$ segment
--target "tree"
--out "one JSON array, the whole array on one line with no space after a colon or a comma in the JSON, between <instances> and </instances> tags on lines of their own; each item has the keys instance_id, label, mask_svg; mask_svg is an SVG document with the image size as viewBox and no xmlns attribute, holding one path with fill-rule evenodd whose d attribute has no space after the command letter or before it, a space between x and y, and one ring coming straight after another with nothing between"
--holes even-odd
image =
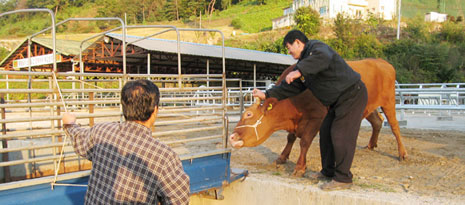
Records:
<instances>
[{"instance_id":1,"label":"tree","mask_svg":"<svg viewBox=\"0 0 465 205\"><path fill-rule=\"evenodd\" d=\"M210 16L214 13L213 12L215 9L216 0L211 0L209 4L208 3L207 12Z\"/></svg>"},{"instance_id":2,"label":"tree","mask_svg":"<svg viewBox=\"0 0 465 205\"><path fill-rule=\"evenodd\" d=\"M307 35L308 36L313 36L318 34L320 27L320 14L316 11L310 7L301 7L295 12L294 16L294 20L296 24L295 28L301 31Z\"/></svg>"}]
</instances>

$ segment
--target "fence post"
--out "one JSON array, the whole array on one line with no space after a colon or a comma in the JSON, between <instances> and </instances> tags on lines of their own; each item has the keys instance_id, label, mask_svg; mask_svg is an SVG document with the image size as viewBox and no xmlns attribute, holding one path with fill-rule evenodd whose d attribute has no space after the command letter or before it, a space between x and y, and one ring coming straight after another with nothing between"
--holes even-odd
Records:
<instances>
[{"instance_id":1,"label":"fence post","mask_svg":"<svg viewBox=\"0 0 465 205\"><path fill-rule=\"evenodd\" d=\"M3 169L4 173L4 182L8 182L11 181L10 171L9 166L5 166ZM2 154L2 162L6 162L9 161L9 153L7 152L3 153ZM2 108L1 111L1 117L2 119L6 119L6 112L5 108ZM2 148L4 149L8 148L8 143L6 139L5 139L3 140L2 141ZM2 134L5 135L6 135L6 123L2 123ZM3 92L1 95L0 93L0 104L5 104L4 96Z\"/></svg>"},{"instance_id":2,"label":"fence post","mask_svg":"<svg viewBox=\"0 0 465 205\"><path fill-rule=\"evenodd\" d=\"M93 114L94 112L94 104L89 104L89 114ZM89 101L94 101L94 92L89 92ZM89 125L91 128L94 124L94 117L90 117L89 120Z\"/></svg>"},{"instance_id":3,"label":"fence post","mask_svg":"<svg viewBox=\"0 0 465 205\"><path fill-rule=\"evenodd\" d=\"M242 79L240 79L239 82L239 89L240 87L239 91L240 90L239 94L241 95L239 97L240 101L240 115L241 117L244 109L244 98L242 88Z\"/></svg>"}]
</instances>

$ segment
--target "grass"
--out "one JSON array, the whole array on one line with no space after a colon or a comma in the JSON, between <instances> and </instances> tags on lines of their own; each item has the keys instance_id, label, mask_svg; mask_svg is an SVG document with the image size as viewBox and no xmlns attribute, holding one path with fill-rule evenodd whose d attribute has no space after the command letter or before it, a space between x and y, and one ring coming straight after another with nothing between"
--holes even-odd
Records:
<instances>
[{"instance_id":1,"label":"grass","mask_svg":"<svg viewBox=\"0 0 465 205\"><path fill-rule=\"evenodd\" d=\"M251 33L255 33L267 30L271 30L272 24L272 19L277 18L283 15L283 9L290 6L292 2L291 0L268 0L265 5L260 5L256 4L256 1L250 0L246 1L243 1L236 5L231 6L231 7L216 14L211 19L223 19L225 18L233 20L235 19L240 22L240 29L245 32Z\"/></svg>"},{"instance_id":2,"label":"grass","mask_svg":"<svg viewBox=\"0 0 465 205\"><path fill-rule=\"evenodd\" d=\"M273 172L272 175L277 176L281 176L281 173L279 172Z\"/></svg>"},{"instance_id":3,"label":"grass","mask_svg":"<svg viewBox=\"0 0 465 205\"><path fill-rule=\"evenodd\" d=\"M441 0L440 8L438 10L438 5L437 0L403 0L401 7L402 12L402 16L408 18L412 18L419 15L424 16L425 13L434 11L435 12L446 13L455 17L460 16L464 17L465 7L465 1L459 0ZM443 3L443 2L445 2L445 8Z\"/></svg>"}]
</instances>

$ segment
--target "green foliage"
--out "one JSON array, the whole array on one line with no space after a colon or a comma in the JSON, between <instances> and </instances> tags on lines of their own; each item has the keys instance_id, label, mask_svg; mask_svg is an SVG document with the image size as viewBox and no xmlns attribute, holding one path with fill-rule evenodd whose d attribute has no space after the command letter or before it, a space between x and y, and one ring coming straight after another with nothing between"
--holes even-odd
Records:
<instances>
[{"instance_id":1,"label":"green foliage","mask_svg":"<svg viewBox=\"0 0 465 205\"><path fill-rule=\"evenodd\" d=\"M430 38L428 24L425 22L422 16L416 16L416 17L407 21L407 27L403 31L407 33L407 37L411 39L416 42L426 42L432 39L428 39Z\"/></svg>"},{"instance_id":2,"label":"green foliage","mask_svg":"<svg viewBox=\"0 0 465 205\"><path fill-rule=\"evenodd\" d=\"M320 14L315 10L310 7L301 7L295 12L294 16L294 20L296 24L295 28L301 31L307 35L309 37L313 36L318 34L320 27Z\"/></svg>"},{"instance_id":3,"label":"green foliage","mask_svg":"<svg viewBox=\"0 0 465 205\"><path fill-rule=\"evenodd\" d=\"M381 21L369 17L366 23L360 19L350 18L342 14L338 14L334 21L333 28L334 33L335 31L336 38L328 40L328 44L334 49L343 57L349 59L375 58L383 56L382 50L383 44L377 39L375 30ZM377 26L367 26L371 24Z\"/></svg>"},{"instance_id":4,"label":"green foliage","mask_svg":"<svg viewBox=\"0 0 465 205\"><path fill-rule=\"evenodd\" d=\"M10 52L6 49L2 47L0 47L0 62L3 61L3 60Z\"/></svg>"},{"instance_id":5,"label":"green foliage","mask_svg":"<svg viewBox=\"0 0 465 205\"><path fill-rule=\"evenodd\" d=\"M354 57L359 59L368 58L376 58L383 57L383 46L376 37L375 35L369 34L362 34L355 39L354 45L353 50L354 48Z\"/></svg>"},{"instance_id":6,"label":"green foliage","mask_svg":"<svg viewBox=\"0 0 465 205\"><path fill-rule=\"evenodd\" d=\"M270 33L265 33L257 36L253 40L249 41L245 41L235 38L224 41L226 46L236 47L253 50L257 50L261 51L278 53L287 54L287 50L282 44L283 40L283 36Z\"/></svg>"},{"instance_id":7,"label":"green foliage","mask_svg":"<svg viewBox=\"0 0 465 205\"><path fill-rule=\"evenodd\" d=\"M290 0L265 0L264 4L260 5L260 2L253 0L242 0L237 4L230 7L226 10L215 13L210 19L215 19L228 18L233 19L235 27L239 28L244 31L250 33L256 33L262 31L271 30L272 26L272 19L282 16L282 9L288 7L292 1Z\"/></svg>"},{"instance_id":8,"label":"green foliage","mask_svg":"<svg viewBox=\"0 0 465 205\"><path fill-rule=\"evenodd\" d=\"M465 42L465 26L464 24L460 24L449 22L445 22L442 26L442 28L439 36L440 40L446 41L452 43L461 43Z\"/></svg>"},{"instance_id":9,"label":"green foliage","mask_svg":"<svg viewBox=\"0 0 465 205\"><path fill-rule=\"evenodd\" d=\"M418 43L411 39L406 39L402 40L396 41L386 46L384 53L389 61L397 68L397 80L402 83L427 83L450 82L458 82L458 80L463 80L463 76L457 74L464 72L464 65L465 47L462 45L453 45L446 43L438 43L432 42Z\"/></svg>"},{"instance_id":10,"label":"green foliage","mask_svg":"<svg viewBox=\"0 0 465 205\"><path fill-rule=\"evenodd\" d=\"M262 45L260 50L262 50L266 52L270 52L277 53L287 54L287 50L286 47L283 46L283 43L284 37L282 37L274 41L267 43L265 43Z\"/></svg>"},{"instance_id":11,"label":"green foliage","mask_svg":"<svg viewBox=\"0 0 465 205\"><path fill-rule=\"evenodd\" d=\"M337 38L341 39L343 43L349 43L357 36L362 32L362 29L361 20L348 17L341 13L339 13L334 20L333 25L333 31L334 31Z\"/></svg>"},{"instance_id":12,"label":"green foliage","mask_svg":"<svg viewBox=\"0 0 465 205\"><path fill-rule=\"evenodd\" d=\"M231 27L232 25L234 29L240 29L242 24L241 20L238 18L236 18L231 21Z\"/></svg>"}]
</instances>

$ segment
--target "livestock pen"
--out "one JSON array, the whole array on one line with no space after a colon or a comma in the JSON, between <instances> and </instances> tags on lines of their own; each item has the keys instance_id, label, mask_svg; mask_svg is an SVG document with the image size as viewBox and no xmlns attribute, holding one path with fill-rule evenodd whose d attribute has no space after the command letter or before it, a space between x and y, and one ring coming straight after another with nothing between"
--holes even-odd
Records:
<instances>
[{"instance_id":1,"label":"livestock pen","mask_svg":"<svg viewBox=\"0 0 465 205\"><path fill-rule=\"evenodd\" d=\"M5 13L1 15L25 12L47 12L51 15L52 26L31 36L30 38L51 29L53 45L51 62L53 69L48 72L31 72L32 58L29 50L26 62L29 71L0 71L1 75L5 82L0 90L1 103L2 145L0 152L2 156L0 175L4 183L0 184L1 204L49 204L53 203L66 204L82 203L91 166L90 162L74 153L69 137L62 131L61 116L64 112L74 112L82 126L89 127L101 121L123 121L119 97L121 89L125 82L142 78L153 81L160 89L161 96L159 113L152 136L173 148L180 157L185 171L190 177L190 192L215 199L222 199L221 191L224 186L246 175L247 170L231 169L230 164L231 151L227 144L226 89L224 47L223 42L223 72L219 74L182 74L179 46L179 37L177 42L178 74L127 74L126 69L126 39L125 35L126 27L120 18L74 18L58 23L58 25L68 21L115 20L120 22L123 35L120 50L122 54L122 73L84 73L82 69L80 73L70 72L58 72L55 48L55 21L53 12L47 9L24 9ZM201 96L197 94L203 90L219 91L217 95ZM180 30L172 26L152 26L169 29L161 32L174 31L179 35ZM200 31L218 32L222 35L220 31L204 29L183 29L183 31ZM212 101L221 102L203 106L198 101Z\"/></svg>"}]
</instances>

